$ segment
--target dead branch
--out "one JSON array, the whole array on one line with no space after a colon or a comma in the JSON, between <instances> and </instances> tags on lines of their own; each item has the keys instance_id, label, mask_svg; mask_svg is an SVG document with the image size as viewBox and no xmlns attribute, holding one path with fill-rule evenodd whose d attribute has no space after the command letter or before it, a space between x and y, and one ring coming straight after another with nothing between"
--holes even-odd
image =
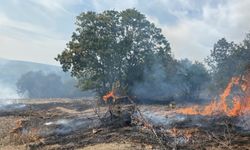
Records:
<instances>
[{"instance_id":1,"label":"dead branch","mask_svg":"<svg viewBox=\"0 0 250 150\"><path fill-rule=\"evenodd\" d=\"M139 114L143 122L144 126L151 130L151 131L155 136L161 146L165 149L166 149L166 148L162 141L158 136L152 124L149 123L145 118L145 116L144 118L140 110L134 102L129 96L127 96L128 100L135 106L136 110Z\"/></svg>"}]
</instances>

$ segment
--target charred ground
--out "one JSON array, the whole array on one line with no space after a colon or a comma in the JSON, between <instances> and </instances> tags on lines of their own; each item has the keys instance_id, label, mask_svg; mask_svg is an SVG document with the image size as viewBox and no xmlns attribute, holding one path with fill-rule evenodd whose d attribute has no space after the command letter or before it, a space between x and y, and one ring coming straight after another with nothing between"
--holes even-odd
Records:
<instances>
[{"instance_id":1,"label":"charred ground","mask_svg":"<svg viewBox=\"0 0 250 150\"><path fill-rule=\"evenodd\" d=\"M235 125L235 122L238 122L237 118L221 116L214 117L188 116L176 114L172 113L181 106L171 107L168 105L137 105L143 115L155 130L160 142L152 132L145 125L135 122L129 125L120 126L106 125L100 122L93 109L94 105L93 100L49 99L51 100L22 100L21 103L8 105L2 108L0 112L0 149L89 149L96 149L100 148L107 149L171 149L175 148L180 149L249 149L250 132L242 129ZM101 106L100 113L106 113L107 107Z\"/></svg>"}]
</instances>

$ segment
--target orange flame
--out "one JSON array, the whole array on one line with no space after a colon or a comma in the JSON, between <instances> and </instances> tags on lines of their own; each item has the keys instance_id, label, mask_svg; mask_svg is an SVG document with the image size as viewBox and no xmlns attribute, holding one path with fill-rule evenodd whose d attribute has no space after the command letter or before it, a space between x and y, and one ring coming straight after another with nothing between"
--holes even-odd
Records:
<instances>
[{"instance_id":1,"label":"orange flame","mask_svg":"<svg viewBox=\"0 0 250 150\"><path fill-rule=\"evenodd\" d=\"M108 92L105 96L104 94L103 99L106 103L109 99L113 98L112 99L116 98L115 97L114 93L115 92L112 91Z\"/></svg>"},{"instance_id":2,"label":"orange flame","mask_svg":"<svg viewBox=\"0 0 250 150\"><path fill-rule=\"evenodd\" d=\"M220 100L218 101L214 101L214 100L209 104L205 106L201 106L195 105L190 107L178 109L176 112L178 113L190 115L209 115L224 114L231 117L237 116L242 114L243 113L250 112L250 98L247 92L246 91L247 87L250 83L248 83L242 86L241 84L240 86L245 93L245 97L235 96L233 98L232 103L233 101L233 106L231 107L227 104L226 100L227 98L230 94L234 85L239 85L240 78L238 77L233 77L227 86L224 91L220 96Z\"/></svg>"}]
</instances>

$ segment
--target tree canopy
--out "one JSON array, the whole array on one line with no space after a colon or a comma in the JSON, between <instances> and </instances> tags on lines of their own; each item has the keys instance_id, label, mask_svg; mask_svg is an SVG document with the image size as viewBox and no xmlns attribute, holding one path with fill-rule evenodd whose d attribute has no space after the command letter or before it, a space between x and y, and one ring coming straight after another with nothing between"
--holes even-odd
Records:
<instances>
[{"instance_id":1,"label":"tree canopy","mask_svg":"<svg viewBox=\"0 0 250 150\"><path fill-rule=\"evenodd\" d=\"M199 97L200 93L206 84L210 81L210 77L207 70L203 64L197 61L193 63L190 61L186 59L184 60L179 61L178 65L177 78L178 80L175 79L175 81L179 86L180 91L181 89L181 95L183 99L197 100Z\"/></svg>"},{"instance_id":2,"label":"tree canopy","mask_svg":"<svg viewBox=\"0 0 250 150\"><path fill-rule=\"evenodd\" d=\"M26 94L30 98L51 98L68 97L73 98L77 97L84 96L82 92L74 86L75 83L73 79L69 79L64 82L62 81L60 76L54 73L46 74L41 71L37 71L35 72L31 71L22 75L18 80L16 84L17 88L19 94Z\"/></svg>"},{"instance_id":3,"label":"tree canopy","mask_svg":"<svg viewBox=\"0 0 250 150\"><path fill-rule=\"evenodd\" d=\"M99 94L102 94L111 89L112 85L115 81L119 80L122 85L126 85L130 88L134 83L142 80L144 69L152 67L153 64L156 59L163 64L166 70L173 61L170 50L170 46L168 42L161 32L161 29L156 27L154 24L149 22L144 15L134 9L126 9L128 10L120 11L109 10L101 13L91 12L85 12L77 16L76 29L72 35L72 39L67 44L67 48L62 53L57 56L56 60L60 62L64 71L70 71L72 75L79 79L79 86L83 89L96 89Z\"/></svg>"},{"instance_id":4,"label":"tree canopy","mask_svg":"<svg viewBox=\"0 0 250 150\"><path fill-rule=\"evenodd\" d=\"M230 79L231 77L241 75L248 67L249 69L250 61L250 33L248 33L243 41L239 44L237 44L233 42L229 42L224 38L220 39L217 43L215 43L214 47L211 51L211 52L210 56L206 59L208 66L210 66L213 77L213 83L215 87L215 90L220 89L224 89L227 83Z\"/></svg>"}]
</instances>

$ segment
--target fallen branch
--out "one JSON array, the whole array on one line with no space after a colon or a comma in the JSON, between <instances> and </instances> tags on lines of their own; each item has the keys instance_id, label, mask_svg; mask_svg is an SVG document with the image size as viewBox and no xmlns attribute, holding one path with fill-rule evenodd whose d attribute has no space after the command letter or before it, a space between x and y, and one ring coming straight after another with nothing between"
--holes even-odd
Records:
<instances>
[{"instance_id":1,"label":"fallen branch","mask_svg":"<svg viewBox=\"0 0 250 150\"><path fill-rule=\"evenodd\" d=\"M140 110L131 98L127 96L128 100L134 105L137 111L142 119L144 126L151 130L151 131L155 136L161 146L165 149L166 149L166 148L162 141L158 136L152 124L149 123L145 118L145 116L144 118Z\"/></svg>"}]
</instances>

